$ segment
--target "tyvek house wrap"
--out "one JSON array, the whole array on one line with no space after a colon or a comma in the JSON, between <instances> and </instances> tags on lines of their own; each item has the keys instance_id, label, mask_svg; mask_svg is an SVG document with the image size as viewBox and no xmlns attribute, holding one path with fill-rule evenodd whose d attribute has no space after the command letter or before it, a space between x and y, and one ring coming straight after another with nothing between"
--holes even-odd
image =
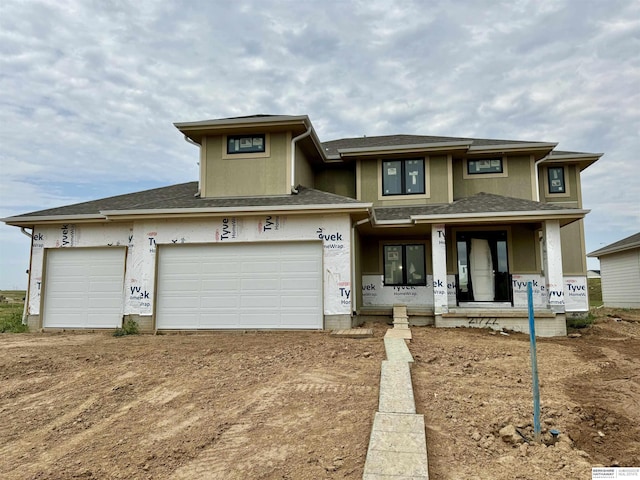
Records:
<instances>
[{"instance_id":1,"label":"tyvek house wrap","mask_svg":"<svg viewBox=\"0 0 640 480\"><path fill-rule=\"evenodd\" d=\"M321 241L323 245L323 309L325 315L351 314L351 283L350 218L346 215L298 216L278 216L220 217L197 220L154 220L134 222L129 224L97 224L35 227L30 281L29 314L36 315L40 313L40 305L44 248L63 248L124 246L128 248L123 296L123 314L152 315L153 309L157 246L165 244L196 243L215 243L287 241Z\"/></svg>"}]
</instances>

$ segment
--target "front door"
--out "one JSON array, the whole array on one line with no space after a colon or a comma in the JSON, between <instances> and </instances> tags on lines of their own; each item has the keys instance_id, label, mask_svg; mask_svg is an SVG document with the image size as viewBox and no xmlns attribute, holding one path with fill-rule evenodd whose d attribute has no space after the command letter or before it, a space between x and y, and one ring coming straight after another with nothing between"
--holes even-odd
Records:
<instances>
[{"instance_id":1,"label":"front door","mask_svg":"<svg viewBox=\"0 0 640 480\"><path fill-rule=\"evenodd\" d=\"M458 232L456 240L458 261L458 279L457 286L459 302L511 302L511 285L509 275L507 243L506 231L487 231L485 232Z\"/></svg>"}]
</instances>

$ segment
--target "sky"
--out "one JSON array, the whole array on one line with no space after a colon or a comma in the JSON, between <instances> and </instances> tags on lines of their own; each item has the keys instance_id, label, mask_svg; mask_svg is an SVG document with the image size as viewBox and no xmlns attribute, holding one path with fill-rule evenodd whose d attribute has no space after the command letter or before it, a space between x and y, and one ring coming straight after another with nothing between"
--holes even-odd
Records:
<instances>
[{"instance_id":1,"label":"sky","mask_svg":"<svg viewBox=\"0 0 640 480\"><path fill-rule=\"evenodd\" d=\"M44 209L198 179L198 150L183 139L172 123L257 114L309 115L321 141L366 135L411 134L558 142L558 150L605 153L601 159L582 173L583 207L591 210L585 221L587 252L640 232L640 0L363 0L247 0L136 1L122 0L1 0L0 5L0 218ZM30 241L18 228L0 224L0 289L26 289ZM589 259L589 268L598 268L598 261Z\"/></svg>"}]
</instances>

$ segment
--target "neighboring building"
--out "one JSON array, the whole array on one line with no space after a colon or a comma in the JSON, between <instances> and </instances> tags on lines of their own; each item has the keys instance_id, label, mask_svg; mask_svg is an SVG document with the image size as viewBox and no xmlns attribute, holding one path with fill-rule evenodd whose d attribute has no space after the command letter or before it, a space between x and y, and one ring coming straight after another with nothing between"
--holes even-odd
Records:
<instances>
[{"instance_id":1,"label":"neighboring building","mask_svg":"<svg viewBox=\"0 0 640 480\"><path fill-rule=\"evenodd\" d=\"M589 257L597 257L600 262L602 297L605 307L634 308L640 308L640 232L588 254Z\"/></svg>"},{"instance_id":2,"label":"neighboring building","mask_svg":"<svg viewBox=\"0 0 640 480\"><path fill-rule=\"evenodd\" d=\"M127 317L137 320L142 330L242 328L348 328L370 318L390 315L393 304L407 305L412 324L491 327L528 331L526 284L532 282L539 335L566 335L566 315L581 315L588 311L583 220L588 211L582 208L580 173L602 154L555 151L556 143L405 135L366 137L320 142L307 116L255 116L175 124L200 151L199 181L19 215L5 219L6 224L33 229L28 304L28 324L33 328L115 328Z\"/></svg>"},{"instance_id":3,"label":"neighboring building","mask_svg":"<svg viewBox=\"0 0 640 480\"><path fill-rule=\"evenodd\" d=\"M600 270L588 270L587 273L587 278L592 278L597 279L601 278Z\"/></svg>"}]
</instances>

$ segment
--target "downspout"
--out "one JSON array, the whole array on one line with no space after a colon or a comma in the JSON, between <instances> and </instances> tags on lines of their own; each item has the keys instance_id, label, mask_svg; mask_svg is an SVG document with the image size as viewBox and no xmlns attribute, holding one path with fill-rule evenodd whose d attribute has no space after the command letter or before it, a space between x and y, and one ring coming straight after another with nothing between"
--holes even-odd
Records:
<instances>
[{"instance_id":1,"label":"downspout","mask_svg":"<svg viewBox=\"0 0 640 480\"><path fill-rule=\"evenodd\" d=\"M197 197L200 197L201 193L201 183L200 162L198 162L199 167L198 180L198 188L197 193L193 196ZM186 142L198 147L199 148L202 146L188 137L188 136L184 135L184 139Z\"/></svg>"},{"instance_id":2,"label":"downspout","mask_svg":"<svg viewBox=\"0 0 640 480\"><path fill-rule=\"evenodd\" d=\"M535 200L538 202L540 201L539 182L538 165L549 158L549 155L546 155L546 156L535 162L534 166L535 180L535 187L536 196Z\"/></svg>"},{"instance_id":3,"label":"downspout","mask_svg":"<svg viewBox=\"0 0 640 480\"><path fill-rule=\"evenodd\" d=\"M357 311L357 295L355 291L356 282L355 276L356 272L355 265L355 257L356 253L353 247L356 227L370 221L370 217L356 222L352 224L351 231L351 286L352 310L352 314Z\"/></svg>"},{"instance_id":4,"label":"downspout","mask_svg":"<svg viewBox=\"0 0 640 480\"><path fill-rule=\"evenodd\" d=\"M298 141L310 135L313 127L309 126L306 132L299 135L299 136L292 138L291 143L291 193L296 194L299 192L296 188L295 177L295 146Z\"/></svg>"},{"instance_id":5,"label":"downspout","mask_svg":"<svg viewBox=\"0 0 640 480\"><path fill-rule=\"evenodd\" d=\"M24 227L20 227L20 231L31 239L31 246L29 258L29 268L27 271L28 277L27 286L24 303L22 319L22 324L25 325L27 324L26 319L29 300L30 284L30 279L31 263L33 247L33 234L28 233Z\"/></svg>"}]
</instances>

